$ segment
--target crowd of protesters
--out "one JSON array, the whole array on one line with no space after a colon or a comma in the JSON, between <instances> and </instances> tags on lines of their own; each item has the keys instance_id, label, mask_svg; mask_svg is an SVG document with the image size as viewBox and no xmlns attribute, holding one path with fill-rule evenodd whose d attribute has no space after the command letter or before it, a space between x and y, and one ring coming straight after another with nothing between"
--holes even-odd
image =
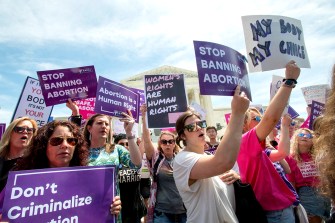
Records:
<instances>
[{"instance_id":1,"label":"crowd of protesters","mask_svg":"<svg viewBox=\"0 0 335 223\"><path fill-rule=\"evenodd\" d=\"M332 209L335 196L335 65L332 74L332 88L326 102L324 114L315 121L313 129L299 128L292 132L293 122L287 114L281 117L292 91L300 74L300 69L293 60L286 65L285 79L292 82L284 82L263 114L255 108L249 107L249 100L244 92L237 86L231 102L231 117L224 134L219 141L217 129L213 126L208 126L201 116L190 108L177 119L174 132L162 131L157 141L153 143L146 119L147 113L146 103L141 106L142 120L142 134L138 137L132 134L134 119L130 111L125 112L120 120L124 125L124 134L113 135L111 117L104 114L94 114L82 125L83 120L75 103L70 100L66 104L73 113L68 121L52 121L38 129L35 120L25 117L19 118L10 123L3 135L0 144L0 185L2 192L0 198L3 203L3 194L9 171L28 170L61 167L114 165L117 169L116 195L110 207L110 215L117 215L117 222L131 223L150 222L208 222L212 223L231 222L241 222L237 212L239 202L235 196L234 188L237 181L250 185L257 203L261 208L267 223L321 222L335 222ZM273 133L281 119L280 136L276 137Z\"/></svg>"}]
</instances>

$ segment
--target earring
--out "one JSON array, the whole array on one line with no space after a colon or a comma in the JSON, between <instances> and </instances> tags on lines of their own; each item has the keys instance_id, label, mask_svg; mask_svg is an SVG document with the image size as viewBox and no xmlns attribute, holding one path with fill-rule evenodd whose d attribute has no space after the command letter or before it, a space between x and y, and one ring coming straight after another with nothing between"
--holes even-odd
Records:
<instances>
[{"instance_id":1,"label":"earring","mask_svg":"<svg viewBox=\"0 0 335 223\"><path fill-rule=\"evenodd\" d=\"M89 139L91 142L92 137L90 132L89 135Z\"/></svg>"}]
</instances>

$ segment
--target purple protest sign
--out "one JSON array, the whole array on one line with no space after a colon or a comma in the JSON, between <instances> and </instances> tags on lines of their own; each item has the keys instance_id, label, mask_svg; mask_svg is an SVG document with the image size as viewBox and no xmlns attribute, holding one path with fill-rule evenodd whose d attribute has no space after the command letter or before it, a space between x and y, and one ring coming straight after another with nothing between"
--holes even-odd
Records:
<instances>
[{"instance_id":1,"label":"purple protest sign","mask_svg":"<svg viewBox=\"0 0 335 223\"><path fill-rule=\"evenodd\" d=\"M115 166L102 166L100 167L82 167L56 168L22 171L13 171L9 173L5 194L3 209L2 220L13 223L32 222L36 223L41 222L106 222L115 223L115 216L110 214L110 206L112 203L115 192Z\"/></svg>"},{"instance_id":2,"label":"purple protest sign","mask_svg":"<svg viewBox=\"0 0 335 223\"><path fill-rule=\"evenodd\" d=\"M103 77L99 76L96 98L95 107L94 111L97 113L107 114L108 115L118 117L123 117L122 112L127 113L126 109L130 110L136 122L138 123L139 117L139 111L140 97L138 93L134 91L130 88L126 86Z\"/></svg>"},{"instance_id":3,"label":"purple protest sign","mask_svg":"<svg viewBox=\"0 0 335 223\"><path fill-rule=\"evenodd\" d=\"M217 95L232 96L234 95L234 91L237 85L241 85L241 91L244 91L250 100L252 100L248 74L245 63L244 56L238 52L226 46L208 42L194 41L194 45L199 79L200 91L201 95Z\"/></svg>"},{"instance_id":4,"label":"purple protest sign","mask_svg":"<svg viewBox=\"0 0 335 223\"><path fill-rule=\"evenodd\" d=\"M311 109L310 119L309 124L309 129L314 130L312 127L315 119L319 116L322 115L325 108L325 104L323 103L312 100Z\"/></svg>"},{"instance_id":5,"label":"purple protest sign","mask_svg":"<svg viewBox=\"0 0 335 223\"><path fill-rule=\"evenodd\" d=\"M2 137L2 136L5 131L6 127L6 123L0 123L0 141Z\"/></svg>"},{"instance_id":6,"label":"purple protest sign","mask_svg":"<svg viewBox=\"0 0 335 223\"><path fill-rule=\"evenodd\" d=\"M69 68L65 69L42 71L38 71L37 73L41 86L42 91L46 105L48 106L65 103L70 98L74 100L79 99L95 97L96 93L97 85L97 80L95 72L94 66L84 66L86 67Z\"/></svg>"},{"instance_id":7,"label":"purple protest sign","mask_svg":"<svg viewBox=\"0 0 335 223\"><path fill-rule=\"evenodd\" d=\"M139 94L140 98L139 108L143 103L145 103L145 94L144 90L139 89L135 88L132 88L128 87L131 89L135 92ZM139 116L142 116L141 111L139 111Z\"/></svg>"},{"instance_id":8,"label":"purple protest sign","mask_svg":"<svg viewBox=\"0 0 335 223\"><path fill-rule=\"evenodd\" d=\"M288 109L287 114L289 114L292 119L292 120L299 116L299 112L298 114L290 105L288 105ZM280 129L281 124L281 120L280 119L276 126L277 129Z\"/></svg>"}]
</instances>

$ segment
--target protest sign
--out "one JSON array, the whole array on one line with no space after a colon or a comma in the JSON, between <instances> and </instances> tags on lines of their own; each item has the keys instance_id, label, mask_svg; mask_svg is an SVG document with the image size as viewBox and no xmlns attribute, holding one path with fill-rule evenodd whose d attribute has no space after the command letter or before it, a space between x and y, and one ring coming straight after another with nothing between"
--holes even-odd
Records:
<instances>
[{"instance_id":1,"label":"protest sign","mask_svg":"<svg viewBox=\"0 0 335 223\"><path fill-rule=\"evenodd\" d=\"M226 113L228 114L224 114L226 123L228 125L230 120L231 114L232 113Z\"/></svg>"},{"instance_id":2,"label":"protest sign","mask_svg":"<svg viewBox=\"0 0 335 223\"><path fill-rule=\"evenodd\" d=\"M111 222L115 222L115 216L110 214L110 209L115 193L115 166L102 166L100 167L81 167L55 168L21 171L10 171L6 187L3 208L2 220L14 223L32 222L36 223L43 222Z\"/></svg>"},{"instance_id":3,"label":"protest sign","mask_svg":"<svg viewBox=\"0 0 335 223\"><path fill-rule=\"evenodd\" d=\"M145 94L144 90L138 89L137 88L133 88L129 87L131 89L135 92L139 94L140 98L139 108L143 103L145 103ZM142 116L141 111L139 111L139 116Z\"/></svg>"},{"instance_id":4,"label":"protest sign","mask_svg":"<svg viewBox=\"0 0 335 223\"><path fill-rule=\"evenodd\" d=\"M124 122L122 122L117 118L112 118L112 123L113 133L116 134L126 134L125 130L124 129ZM138 129L138 123L134 123L134 125L132 129L132 135L139 136Z\"/></svg>"},{"instance_id":5,"label":"protest sign","mask_svg":"<svg viewBox=\"0 0 335 223\"><path fill-rule=\"evenodd\" d=\"M94 114L95 114L94 110L96 98L85 98L87 99L78 100L74 102L78 107L80 115L82 115L82 117L85 121L87 119Z\"/></svg>"},{"instance_id":6,"label":"protest sign","mask_svg":"<svg viewBox=\"0 0 335 223\"><path fill-rule=\"evenodd\" d=\"M187 111L187 99L185 89L184 78L184 74L170 74L166 75L144 75L145 87L145 91L147 107L147 119L149 128L158 128L175 127L175 123L177 119L181 113Z\"/></svg>"},{"instance_id":7,"label":"protest sign","mask_svg":"<svg viewBox=\"0 0 335 223\"><path fill-rule=\"evenodd\" d=\"M321 103L325 104L327 95L327 92L329 88L329 85L327 84L322 84L320 85L314 85L306 87L302 87L301 89L307 105L311 105L313 100Z\"/></svg>"},{"instance_id":8,"label":"protest sign","mask_svg":"<svg viewBox=\"0 0 335 223\"><path fill-rule=\"evenodd\" d=\"M310 64L304 40L304 33L302 28L301 21L296 19L282 16L266 15L254 15L250 16L242 16L242 20L243 26L248 60L249 72L267 71L276 69L285 68L286 64L291 60L293 60L302 68L310 68Z\"/></svg>"},{"instance_id":9,"label":"protest sign","mask_svg":"<svg viewBox=\"0 0 335 223\"><path fill-rule=\"evenodd\" d=\"M196 111L200 116L201 119L204 120L206 119L206 113L205 109L201 107L202 106L197 103L193 101L190 105L190 107Z\"/></svg>"},{"instance_id":10,"label":"protest sign","mask_svg":"<svg viewBox=\"0 0 335 223\"><path fill-rule=\"evenodd\" d=\"M282 85L283 81L283 77L275 75L272 76L272 81L270 87L270 101L271 101ZM282 114L282 117L283 115L288 113L289 101L288 99L288 103L285 108Z\"/></svg>"},{"instance_id":11,"label":"protest sign","mask_svg":"<svg viewBox=\"0 0 335 223\"><path fill-rule=\"evenodd\" d=\"M124 112L127 113L127 110L130 110L136 122L138 123L139 117L139 107L140 97L138 93L134 91L130 88L126 86L103 77L99 76L97 91L96 95L95 110L94 108L95 113L100 113L116 117L125 117L120 113Z\"/></svg>"},{"instance_id":12,"label":"protest sign","mask_svg":"<svg viewBox=\"0 0 335 223\"><path fill-rule=\"evenodd\" d=\"M5 131L6 127L6 123L0 123L0 141L2 137L2 136Z\"/></svg>"},{"instance_id":13,"label":"protest sign","mask_svg":"<svg viewBox=\"0 0 335 223\"><path fill-rule=\"evenodd\" d=\"M310 114L302 124L300 127L301 128L309 128L310 126Z\"/></svg>"},{"instance_id":14,"label":"protest sign","mask_svg":"<svg viewBox=\"0 0 335 223\"><path fill-rule=\"evenodd\" d=\"M71 68L63 69L42 71L38 71L37 73L41 86L42 91L46 105L48 106L65 103L70 97L72 100L79 99L95 97L96 93L97 85L97 80L95 72L94 66L86 66L84 67Z\"/></svg>"},{"instance_id":15,"label":"protest sign","mask_svg":"<svg viewBox=\"0 0 335 223\"><path fill-rule=\"evenodd\" d=\"M238 52L226 46L208 42L198 41L194 41L194 46L197 64L198 74L199 78L200 92L201 95L217 95L232 96L234 95L234 91L237 85L241 85L241 91L244 91L249 99L252 100L249 80L245 63L244 56Z\"/></svg>"},{"instance_id":16,"label":"protest sign","mask_svg":"<svg viewBox=\"0 0 335 223\"><path fill-rule=\"evenodd\" d=\"M45 125L48 121L52 111L53 106L47 107L44 100L41 89L40 84L38 80L31 77L27 77L24 85L19 99L11 121L17 118L25 116L35 120L37 123L38 127Z\"/></svg>"},{"instance_id":17,"label":"protest sign","mask_svg":"<svg viewBox=\"0 0 335 223\"><path fill-rule=\"evenodd\" d=\"M309 129L315 130L312 127L315 119L319 116L323 114L325 108L325 104L323 103L318 102L313 100L311 106L311 112L310 116Z\"/></svg>"}]
</instances>

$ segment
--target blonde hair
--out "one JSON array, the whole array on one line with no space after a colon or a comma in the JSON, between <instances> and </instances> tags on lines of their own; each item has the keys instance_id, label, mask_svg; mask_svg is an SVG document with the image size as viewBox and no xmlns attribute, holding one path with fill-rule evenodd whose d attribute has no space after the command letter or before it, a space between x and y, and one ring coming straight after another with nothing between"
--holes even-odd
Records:
<instances>
[{"instance_id":1,"label":"blonde hair","mask_svg":"<svg viewBox=\"0 0 335 223\"><path fill-rule=\"evenodd\" d=\"M33 127L35 130L33 134L33 136L35 136L37 131L37 125L36 121L28 117L23 117L15 119L11 122L4 133L0 142L0 157L7 157L10 151L10 145L11 135L17 125L24 121L30 121L33 126Z\"/></svg>"},{"instance_id":2,"label":"blonde hair","mask_svg":"<svg viewBox=\"0 0 335 223\"><path fill-rule=\"evenodd\" d=\"M173 137L173 141L174 139L175 141L176 142L176 135L170 132L166 131L162 131L159 137L158 145L157 149L162 153L163 153L162 146L161 148L161 144L160 142L163 135L168 135ZM178 143L175 143L175 145L174 150L173 150L175 154L179 152L180 148L177 144Z\"/></svg>"},{"instance_id":3,"label":"blonde hair","mask_svg":"<svg viewBox=\"0 0 335 223\"><path fill-rule=\"evenodd\" d=\"M299 163L303 161L302 160L299 150L298 139L300 137L297 135L303 131L306 131L310 133L310 134L314 136L314 132L311 130L307 128L299 128L301 129L297 129L294 133L291 140L291 144L290 148L292 157ZM312 156L314 153L314 145L312 145L309 152Z\"/></svg>"},{"instance_id":4,"label":"blonde hair","mask_svg":"<svg viewBox=\"0 0 335 223\"><path fill-rule=\"evenodd\" d=\"M315 155L317 164L318 164L320 176L320 188L322 192L326 195L330 196L330 198L335 199L335 137L335 64L332 70L332 87L328 98L325 105L325 111L318 130L319 136L315 143Z\"/></svg>"}]
</instances>

